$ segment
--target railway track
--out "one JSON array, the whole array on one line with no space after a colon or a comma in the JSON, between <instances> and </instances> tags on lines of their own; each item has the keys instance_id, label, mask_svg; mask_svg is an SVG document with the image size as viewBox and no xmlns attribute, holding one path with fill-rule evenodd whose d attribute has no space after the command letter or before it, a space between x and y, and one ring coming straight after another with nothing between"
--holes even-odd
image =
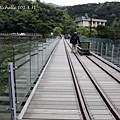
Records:
<instances>
[{"instance_id":1,"label":"railway track","mask_svg":"<svg viewBox=\"0 0 120 120\"><path fill-rule=\"evenodd\" d=\"M103 59L98 58L94 55L87 56L76 54L71 53L71 47L69 43L65 40L61 40L46 66L46 68L40 77L34 89L32 94L29 98L27 103L24 107L21 113L18 117L18 120L120 120L120 98L119 69L111 64L106 63Z\"/></svg>"},{"instance_id":2,"label":"railway track","mask_svg":"<svg viewBox=\"0 0 120 120\"><path fill-rule=\"evenodd\" d=\"M82 115L84 120L120 120L120 69L105 61L99 57L97 59L97 57L92 55L88 56L81 56L78 54L72 54L69 52L71 48L68 42L64 41L64 43L68 60L72 76L76 91L77 97L78 97L79 105Z\"/></svg>"}]
</instances>

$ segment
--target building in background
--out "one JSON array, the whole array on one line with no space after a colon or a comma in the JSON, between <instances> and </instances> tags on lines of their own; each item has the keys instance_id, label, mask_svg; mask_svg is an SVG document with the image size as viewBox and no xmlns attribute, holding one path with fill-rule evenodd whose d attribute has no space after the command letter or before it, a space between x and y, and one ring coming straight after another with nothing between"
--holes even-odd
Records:
<instances>
[{"instance_id":1,"label":"building in background","mask_svg":"<svg viewBox=\"0 0 120 120\"><path fill-rule=\"evenodd\" d=\"M96 26L101 25L105 26L105 25L107 21L108 20L99 19L89 18L87 14L84 16L76 18L74 22L75 22L76 26L85 26L90 27L88 26L94 27L98 27Z\"/></svg>"}]
</instances>

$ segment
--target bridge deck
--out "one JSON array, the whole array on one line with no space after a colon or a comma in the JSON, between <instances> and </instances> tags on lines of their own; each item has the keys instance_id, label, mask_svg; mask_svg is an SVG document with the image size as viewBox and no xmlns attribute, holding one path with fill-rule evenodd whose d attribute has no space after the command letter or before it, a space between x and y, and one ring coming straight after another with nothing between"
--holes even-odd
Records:
<instances>
[{"instance_id":1,"label":"bridge deck","mask_svg":"<svg viewBox=\"0 0 120 120\"><path fill-rule=\"evenodd\" d=\"M19 119L26 120L61 120L83 120L83 119L79 106L78 101L73 82L68 62L66 54L64 45L63 40L60 40L60 41L57 46L45 69L43 73L39 79L32 93L22 111L19 116ZM107 107L101 97L92 83L89 79L82 67L80 67L78 62L75 57L71 52L70 54L70 49L68 49L73 62L75 67L75 71L79 71L75 74L79 77L79 84L81 84L81 86L84 96L86 104L88 108L89 113L91 113L91 118L95 120L115 120L114 116L112 114ZM111 101L113 100L114 105L119 107L117 107L117 108L120 115L120 93L120 89L119 85L116 81L112 82L112 79L108 77L108 75L104 73L104 77L101 75L102 73L101 69L96 66L85 56L80 56L82 61L87 65L89 70L93 73L94 77L98 78L98 83L100 85L104 84L102 90L103 88L105 93L111 95ZM116 88L111 90L107 91L110 85L115 87L116 85ZM118 74L117 78L120 79L120 77ZM102 80L100 84L99 82L100 80ZM116 93L113 93L115 89ZM102 65L104 66L104 64L100 63ZM117 72L114 72L114 76L115 74ZM108 84L109 86L107 86L107 82ZM111 73L112 75L112 70Z\"/></svg>"},{"instance_id":2,"label":"bridge deck","mask_svg":"<svg viewBox=\"0 0 120 120\"><path fill-rule=\"evenodd\" d=\"M69 67L65 50L63 42L64 41L60 41L58 46L56 48L43 75L40 81L29 105L23 117L23 119L31 119L33 120L38 118L45 119L72 119L76 120L82 118L80 112L78 105L78 104L74 87L70 71Z\"/></svg>"}]
</instances>

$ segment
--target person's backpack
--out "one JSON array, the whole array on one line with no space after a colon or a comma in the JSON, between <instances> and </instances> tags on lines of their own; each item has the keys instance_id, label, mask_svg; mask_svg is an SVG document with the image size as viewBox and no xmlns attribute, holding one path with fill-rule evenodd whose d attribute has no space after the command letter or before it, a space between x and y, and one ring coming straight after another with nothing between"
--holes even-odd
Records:
<instances>
[{"instance_id":1,"label":"person's backpack","mask_svg":"<svg viewBox=\"0 0 120 120\"><path fill-rule=\"evenodd\" d=\"M77 40L77 35L74 35L73 37L73 41L76 40Z\"/></svg>"},{"instance_id":2,"label":"person's backpack","mask_svg":"<svg viewBox=\"0 0 120 120\"><path fill-rule=\"evenodd\" d=\"M76 43L77 39L77 35L73 35L70 40L70 43Z\"/></svg>"}]
</instances>

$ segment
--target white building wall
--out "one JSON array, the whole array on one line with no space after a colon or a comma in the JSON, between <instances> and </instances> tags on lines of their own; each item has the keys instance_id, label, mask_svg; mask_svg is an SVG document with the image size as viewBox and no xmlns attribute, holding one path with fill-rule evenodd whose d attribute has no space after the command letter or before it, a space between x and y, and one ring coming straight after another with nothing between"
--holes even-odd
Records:
<instances>
[{"instance_id":1,"label":"white building wall","mask_svg":"<svg viewBox=\"0 0 120 120\"><path fill-rule=\"evenodd\" d=\"M76 24L76 26L85 26L89 27L90 25L90 18L88 19L86 19L82 17L83 18L76 18L75 22ZM108 20L96 19L92 18L91 21L92 19L91 26L94 27L98 27L96 26L101 25L105 26L105 24L107 21Z\"/></svg>"},{"instance_id":2,"label":"white building wall","mask_svg":"<svg viewBox=\"0 0 120 120\"><path fill-rule=\"evenodd\" d=\"M89 21L83 21L82 27L83 26L89 26Z\"/></svg>"}]
</instances>

